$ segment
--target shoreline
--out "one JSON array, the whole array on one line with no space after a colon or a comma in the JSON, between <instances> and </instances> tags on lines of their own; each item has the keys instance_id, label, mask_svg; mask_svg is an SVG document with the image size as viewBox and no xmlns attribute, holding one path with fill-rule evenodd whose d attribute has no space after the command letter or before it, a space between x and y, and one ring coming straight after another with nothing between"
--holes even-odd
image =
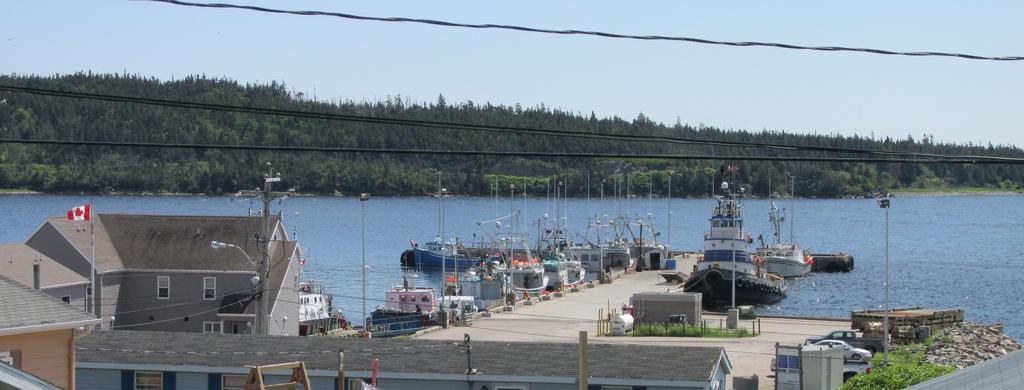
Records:
<instances>
[{"instance_id":1,"label":"shoreline","mask_svg":"<svg viewBox=\"0 0 1024 390\"><path fill-rule=\"evenodd\" d=\"M0 189L0 196L13 195L17 196L32 195L57 196L125 196L148 197L174 197L185 196L208 197L231 197L235 194L177 193L173 192L103 193L51 193L22 189ZM889 193L895 197L948 196L1017 196L1024 195L1024 191L999 190L983 191L959 190L939 191L905 191L896 190ZM288 195L294 197L334 197L341 198L356 197L356 195L334 194L300 193L299 192ZM871 199L876 198L871 196L842 196L838 197L801 197L797 199L837 200L848 199ZM431 197L435 194L405 194L399 195L388 194L375 196L380 197ZM677 196L672 199L711 199L707 196ZM470 195L449 195L460 198L485 197ZM761 196L751 196L746 199L768 199ZM647 198L632 195L632 199ZM656 196L655 199L666 199L662 196ZM568 198L585 198L571 196ZM790 199L778 197L774 199Z\"/></svg>"}]
</instances>

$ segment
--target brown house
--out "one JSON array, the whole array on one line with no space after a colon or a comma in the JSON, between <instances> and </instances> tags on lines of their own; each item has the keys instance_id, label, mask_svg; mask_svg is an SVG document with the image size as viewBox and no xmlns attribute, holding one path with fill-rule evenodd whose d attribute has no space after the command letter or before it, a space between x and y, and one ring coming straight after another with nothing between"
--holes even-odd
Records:
<instances>
[{"instance_id":1,"label":"brown house","mask_svg":"<svg viewBox=\"0 0 1024 390\"><path fill-rule=\"evenodd\" d=\"M75 344L76 336L86 332L100 320L89 314L38 290L33 290L16 281L0 276L0 362L8 364L62 388L74 389L75 377Z\"/></svg>"}]
</instances>

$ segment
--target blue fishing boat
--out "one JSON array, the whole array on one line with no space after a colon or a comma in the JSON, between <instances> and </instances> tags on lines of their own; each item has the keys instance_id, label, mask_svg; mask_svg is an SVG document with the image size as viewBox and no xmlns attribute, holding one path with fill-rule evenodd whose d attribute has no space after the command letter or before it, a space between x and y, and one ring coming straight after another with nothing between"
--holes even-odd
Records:
<instances>
[{"instance_id":1,"label":"blue fishing boat","mask_svg":"<svg viewBox=\"0 0 1024 390\"><path fill-rule=\"evenodd\" d=\"M403 252L400 259L403 267L410 268L440 268L444 262L444 267L451 269L468 269L475 266L492 261L501 261L501 256L490 250L466 245L456 240L444 242L438 237L431 241L421 245L412 240L409 249Z\"/></svg>"}]
</instances>

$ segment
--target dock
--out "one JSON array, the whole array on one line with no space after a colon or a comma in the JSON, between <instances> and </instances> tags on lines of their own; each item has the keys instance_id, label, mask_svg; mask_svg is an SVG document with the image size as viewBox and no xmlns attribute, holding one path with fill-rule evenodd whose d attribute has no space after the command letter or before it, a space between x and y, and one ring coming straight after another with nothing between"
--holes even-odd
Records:
<instances>
[{"instance_id":1,"label":"dock","mask_svg":"<svg viewBox=\"0 0 1024 390\"><path fill-rule=\"evenodd\" d=\"M732 376L758 376L760 389L772 389L770 365L777 343L790 345L801 344L809 337L822 335L837 329L850 329L850 320L799 318L760 318L760 335L754 337L734 338L638 337L624 336L596 337L598 310L617 309L628 303L632 294L639 292L662 292L676 289L679 285L666 283L654 270L633 273L619 274L613 283L598 285L548 300L538 300L532 305L517 306L513 311L493 313L490 318L477 319L470 327L451 327L420 336L424 339L461 341L466 333L475 340L552 342L577 342L579 330L589 331L591 343L621 343L688 346L721 346L725 348L734 368ZM696 261L696 256L678 256L677 269L686 270L692 268ZM706 313L702 316L710 325L725 321L725 315ZM754 320L740 320L740 326L750 329Z\"/></svg>"},{"instance_id":2,"label":"dock","mask_svg":"<svg viewBox=\"0 0 1024 390\"><path fill-rule=\"evenodd\" d=\"M812 268L812 272L849 272L853 270L854 266L854 259L852 255L841 253L816 253L812 255L813 261Z\"/></svg>"}]
</instances>

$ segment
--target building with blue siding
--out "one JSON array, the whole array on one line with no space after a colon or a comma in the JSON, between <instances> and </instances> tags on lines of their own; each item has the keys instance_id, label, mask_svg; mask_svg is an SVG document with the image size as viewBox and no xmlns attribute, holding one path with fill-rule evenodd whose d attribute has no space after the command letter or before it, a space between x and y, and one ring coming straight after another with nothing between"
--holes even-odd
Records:
<instances>
[{"instance_id":1,"label":"building with blue siding","mask_svg":"<svg viewBox=\"0 0 1024 390\"><path fill-rule=\"evenodd\" d=\"M132 331L103 331L84 337L77 346L77 389L139 389L154 390L199 389L222 390L241 389L251 366L301 361L306 364L314 389L338 389L339 351L344 351L345 389L357 389L358 382L370 380L373 361L379 360L377 383L380 389L442 390L446 389L493 390L578 390L579 349L577 344L473 341L470 355L462 342L412 339L345 339L324 337L244 336L237 335ZM591 343L588 347L588 388L596 390L724 389L731 365L723 347L675 347L646 345ZM286 382L288 372L267 376L267 383Z\"/></svg>"}]
</instances>

